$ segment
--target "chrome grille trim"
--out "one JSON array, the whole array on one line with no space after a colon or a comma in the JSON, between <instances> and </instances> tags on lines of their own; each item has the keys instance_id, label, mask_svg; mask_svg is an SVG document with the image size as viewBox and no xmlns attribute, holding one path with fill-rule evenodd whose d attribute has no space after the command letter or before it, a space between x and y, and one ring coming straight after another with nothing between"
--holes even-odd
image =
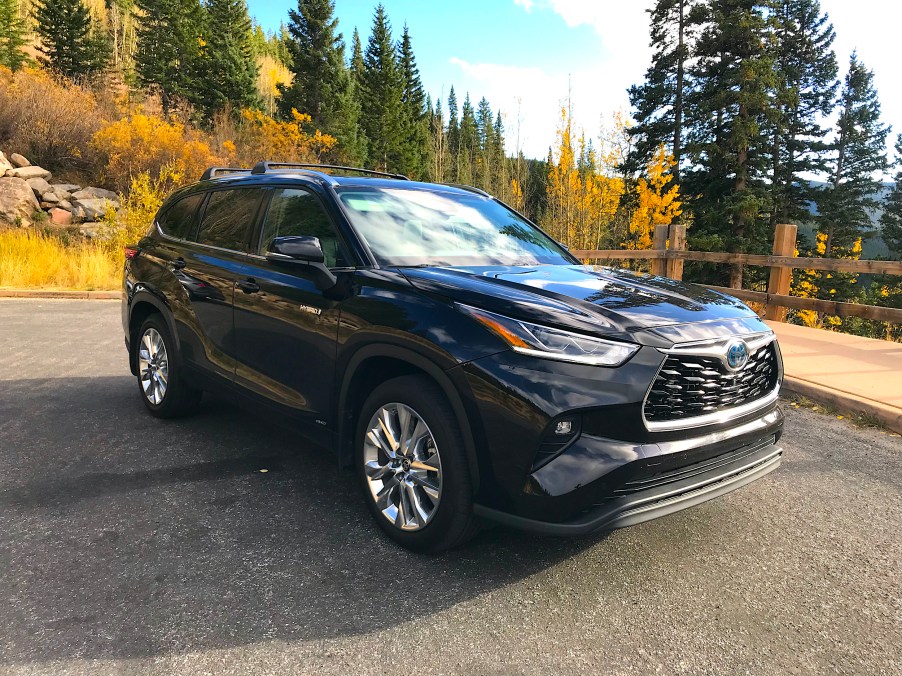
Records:
<instances>
[{"instance_id":1,"label":"chrome grille trim","mask_svg":"<svg viewBox=\"0 0 902 676\"><path fill-rule=\"evenodd\" d=\"M678 344L668 349L658 349L667 356L659 368L646 393L642 408L643 421L648 431L671 431L724 423L768 407L777 400L783 377L782 363L776 343L776 335L772 332L741 335L732 335L720 339ZM773 344L773 358L776 363L775 386L756 399L734 406L730 406L701 415L684 417L668 420L649 420L646 414L646 408L653 390L668 362L669 358L693 357L723 360L727 343L739 337L747 343L750 353L754 355Z\"/></svg>"}]
</instances>

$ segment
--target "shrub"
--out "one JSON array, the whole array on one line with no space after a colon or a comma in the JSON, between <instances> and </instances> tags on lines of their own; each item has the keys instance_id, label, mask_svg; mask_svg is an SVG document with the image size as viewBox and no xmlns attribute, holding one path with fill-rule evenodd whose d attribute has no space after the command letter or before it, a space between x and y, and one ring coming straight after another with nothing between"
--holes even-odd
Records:
<instances>
[{"instance_id":1,"label":"shrub","mask_svg":"<svg viewBox=\"0 0 902 676\"><path fill-rule=\"evenodd\" d=\"M102 124L103 112L96 98L89 90L68 82L60 82L46 72L38 70L23 70L15 73L0 67L0 140L4 148L26 155L32 162L54 171L72 169L83 171L93 169L89 154L90 141Z\"/></svg>"},{"instance_id":2,"label":"shrub","mask_svg":"<svg viewBox=\"0 0 902 676\"><path fill-rule=\"evenodd\" d=\"M156 213L173 188L186 180L184 174L174 165L164 165L156 177L152 178L149 173L144 172L133 178L128 193L124 195L118 213L114 210L108 211L103 220L104 227L100 230L100 237L113 253L121 251L125 245L136 243L147 233Z\"/></svg>"},{"instance_id":3,"label":"shrub","mask_svg":"<svg viewBox=\"0 0 902 676\"><path fill-rule=\"evenodd\" d=\"M256 110L242 110L237 126L227 116L217 119L215 134L220 141L225 154L234 153L228 156L229 163L241 166L251 166L258 161L265 160L288 162L318 162L320 157L336 145L337 140L333 137L310 128L311 117L293 110L291 121L277 121Z\"/></svg>"},{"instance_id":4,"label":"shrub","mask_svg":"<svg viewBox=\"0 0 902 676\"><path fill-rule=\"evenodd\" d=\"M206 140L200 132L187 128L179 122L168 122L158 117L142 114L134 114L102 127L93 137L92 148L100 157L103 163L103 181L120 191L125 191L134 179L146 173L150 181L157 181L164 173L164 167L169 167L169 181L179 176L178 183L185 183L198 180L206 167L219 163Z\"/></svg>"}]
</instances>

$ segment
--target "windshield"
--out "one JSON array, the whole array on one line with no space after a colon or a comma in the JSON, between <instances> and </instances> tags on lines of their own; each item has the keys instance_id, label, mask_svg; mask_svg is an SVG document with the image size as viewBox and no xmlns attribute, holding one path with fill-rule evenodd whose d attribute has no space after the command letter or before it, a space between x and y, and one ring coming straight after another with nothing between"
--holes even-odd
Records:
<instances>
[{"instance_id":1,"label":"windshield","mask_svg":"<svg viewBox=\"0 0 902 676\"><path fill-rule=\"evenodd\" d=\"M413 266L507 265L574 264L572 259L562 247L515 213L492 199L475 194L402 188L349 187L336 189L338 196L354 228L367 243L380 265Z\"/></svg>"}]
</instances>

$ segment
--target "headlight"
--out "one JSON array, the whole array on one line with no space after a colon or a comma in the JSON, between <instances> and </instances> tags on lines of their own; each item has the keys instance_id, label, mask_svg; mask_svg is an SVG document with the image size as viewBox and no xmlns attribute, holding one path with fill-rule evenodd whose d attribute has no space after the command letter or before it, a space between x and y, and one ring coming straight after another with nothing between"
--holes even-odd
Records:
<instances>
[{"instance_id":1,"label":"headlight","mask_svg":"<svg viewBox=\"0 0 902 676\"><path fill-rule=\"evenodd\" d=\"M603 366L617 366L625 362L639 349L638 345L607 340L517 320L462 304L457 304L458 308L478 321L509 344L512 350L522 354L576 363Z\"/></svg>"}]
</instances>

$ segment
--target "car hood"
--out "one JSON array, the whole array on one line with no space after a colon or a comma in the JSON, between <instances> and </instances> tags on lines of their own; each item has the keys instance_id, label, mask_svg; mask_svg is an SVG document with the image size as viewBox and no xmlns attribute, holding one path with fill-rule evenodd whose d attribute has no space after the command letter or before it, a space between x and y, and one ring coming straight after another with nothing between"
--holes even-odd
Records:
<instances>
[{"instance_id":1,"label":"car hood","mask_svg":"<svg viewBox=\"0 0 902 676\"><path fill-rule=\"evenodd\" d=\"M640 273L597 266L563 265L540 266L442 267L405 268L401 271L413 285L421 290L445 296L455 301L510 315L523 320L560 325L609 335L647 333L665 337L670 342L768 330L753 311L734 298L700 286ZM689 330L678 327L711 324L709 331Z\"/></svg>"}]
</instances>

